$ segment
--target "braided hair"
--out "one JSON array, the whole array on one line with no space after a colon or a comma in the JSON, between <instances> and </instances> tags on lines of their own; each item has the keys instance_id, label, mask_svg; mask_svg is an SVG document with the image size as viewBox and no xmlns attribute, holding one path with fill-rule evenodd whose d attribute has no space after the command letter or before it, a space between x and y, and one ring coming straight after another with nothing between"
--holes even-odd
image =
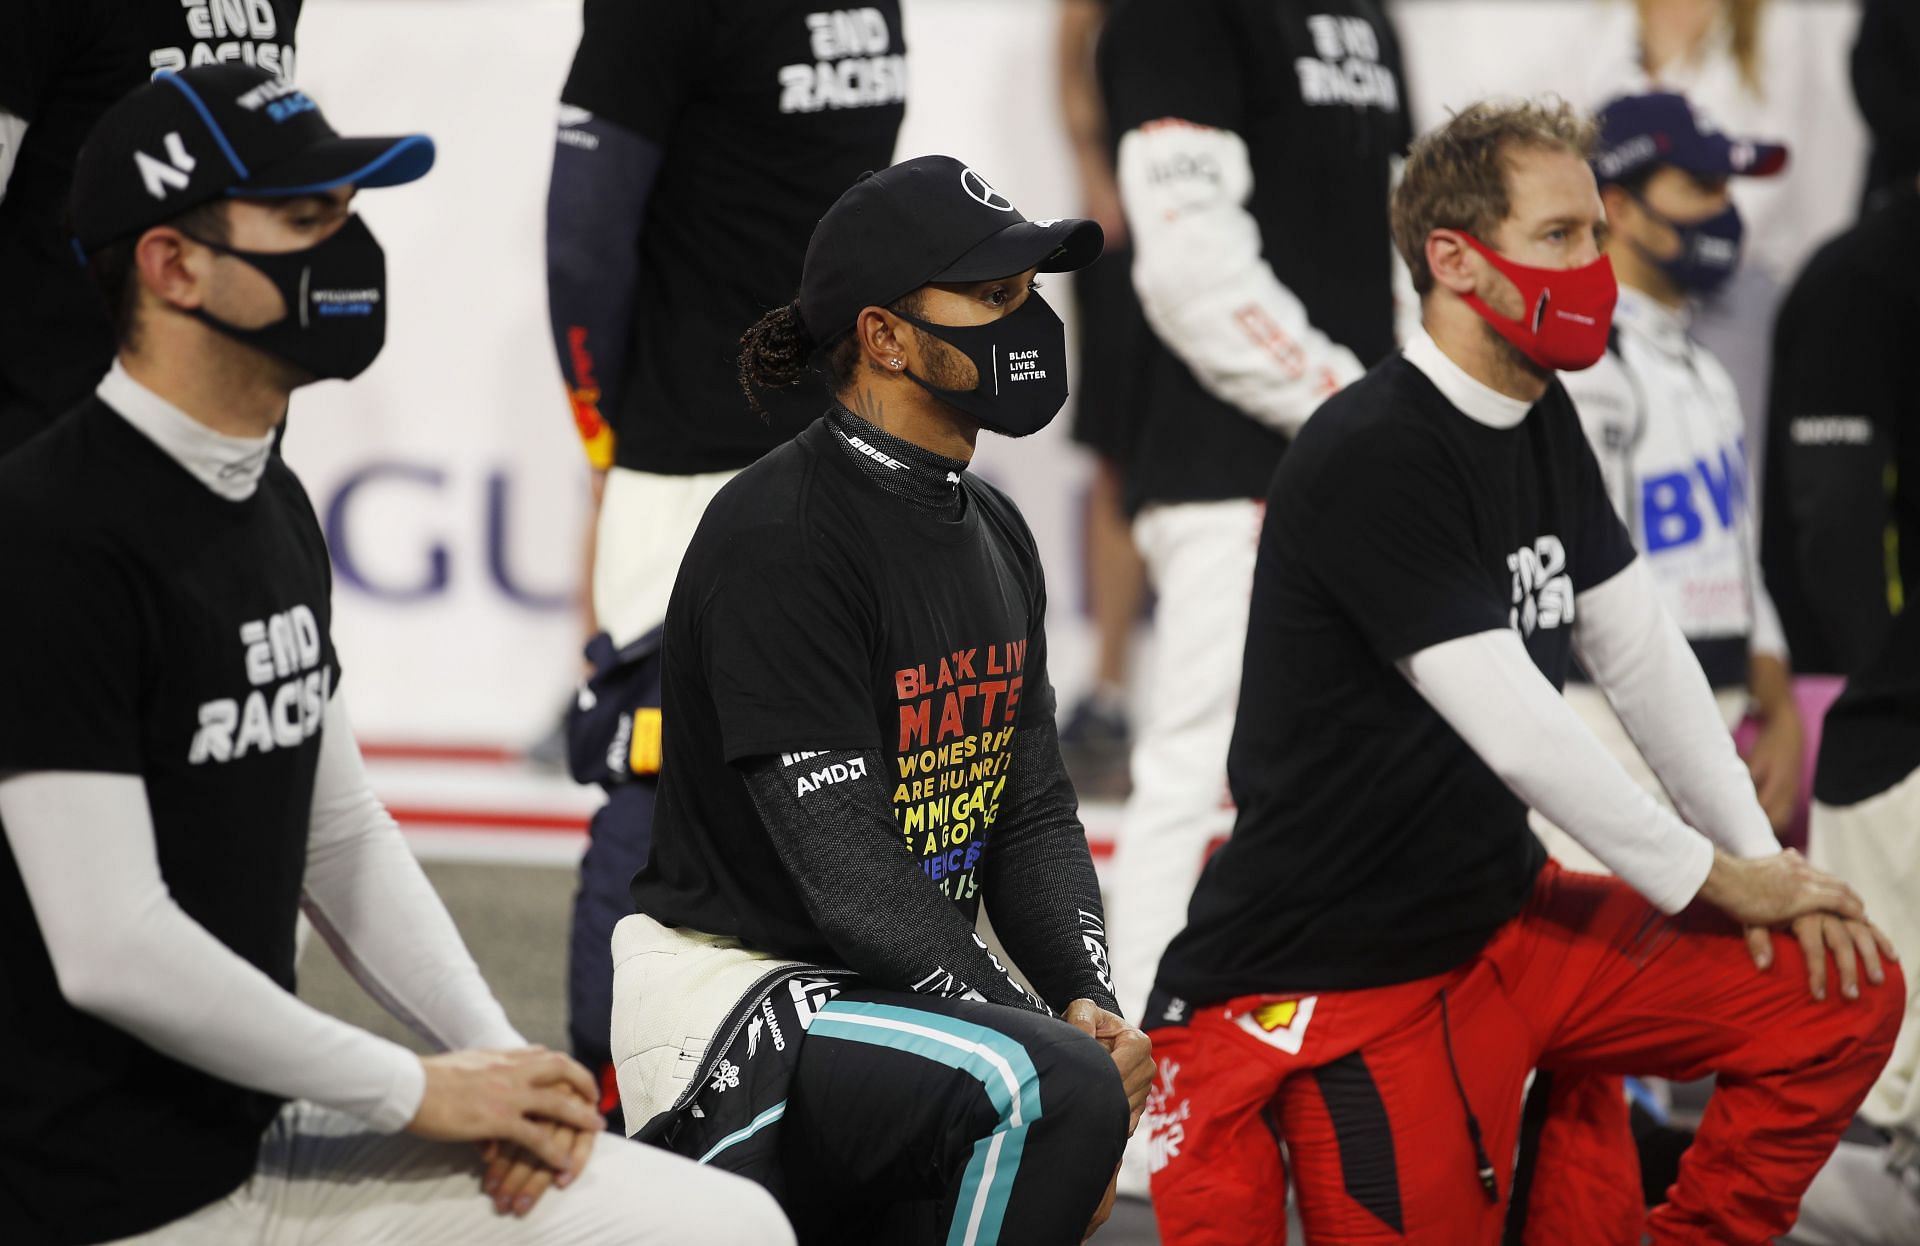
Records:
<instances>
[{"instance_id":1,"label":"braided hair","mask_svg":"<svg viewBox=\"0 0 1920 1246\"><path fill-rule=\"evenodd\" d=\"M797 300L766 313L741 336L736 377L752 408L765 420L769 416L759 399L757 389L785 389L800 384L810 372L818 371L831 393L837 393L851 384L860 360L859 342L850 328L823 344L816 342L802 320ZM904 316L918 316L923 301L918 290L890 303L888 310Z\"/></svg>"}]
</instances>

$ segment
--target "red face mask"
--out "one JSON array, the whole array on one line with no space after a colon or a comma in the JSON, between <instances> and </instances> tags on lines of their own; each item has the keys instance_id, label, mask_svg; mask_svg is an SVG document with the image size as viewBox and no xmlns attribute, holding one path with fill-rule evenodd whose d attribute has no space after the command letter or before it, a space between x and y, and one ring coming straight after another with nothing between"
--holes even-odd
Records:
<instances>
[{"instance_id":1,"label":"red face mask","mask_svg":"<svg viewBox=\"0 0 1920 1246\"><path fill-rule=\"evenodd\" d=\"M1500 334L1537 365L1550 370L1579 371L1595 365L1605 352L1618 290L1609 258L1604 254L1588 265L1570 269L1547 269L1518 264L1503 257L1467 233L1460 235L1516 286L1528 311L1524 322L1503 316L1474 294L1463 299Z\"/></svg>"}]
</instances>

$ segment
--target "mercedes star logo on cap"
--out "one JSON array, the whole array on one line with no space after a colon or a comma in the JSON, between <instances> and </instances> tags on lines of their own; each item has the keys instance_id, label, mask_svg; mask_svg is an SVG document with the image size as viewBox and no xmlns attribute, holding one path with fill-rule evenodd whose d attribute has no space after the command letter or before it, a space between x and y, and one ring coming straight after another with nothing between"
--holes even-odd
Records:
<instances>
[{"instance_id":1,"label":"mercedes star logo on cap","mask_svg":"<svg viewBox=\"0 0 1920 1246\"><path fill-rule=\"evenodd\" d=\"M999 211L1009 212L1013 210L1013 206L1008 198L998 192L980 175L969 167L962 170L961 180L963 188L969 196L981 204Z\"/></svg>"}]
</instances>

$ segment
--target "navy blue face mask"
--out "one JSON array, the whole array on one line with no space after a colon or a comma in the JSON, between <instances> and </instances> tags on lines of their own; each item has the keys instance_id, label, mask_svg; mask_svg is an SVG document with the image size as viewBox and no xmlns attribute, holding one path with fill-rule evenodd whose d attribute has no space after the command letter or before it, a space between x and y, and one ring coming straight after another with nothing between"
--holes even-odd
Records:
<instances>
[{"instance_id":1,"label":"navy blue face mask","mask_svg":"<svg viewBox=\"0 0 1920 1246\"><path fill-rule=\"evenodd\" d=\"M1699 221L1681 222L1667 217L1636 196L1635 201L1648 216L1676 232L1681 242L1680 252L1672 259L1660 259L1638 243L1633 244L1649 262L1655 263L1680 289L1692 294L1708 295L1723 285L1737 267L1741 255L1744 226L1737 208L1731 203L1721 212Z\"/></svg>"}]
</instances>

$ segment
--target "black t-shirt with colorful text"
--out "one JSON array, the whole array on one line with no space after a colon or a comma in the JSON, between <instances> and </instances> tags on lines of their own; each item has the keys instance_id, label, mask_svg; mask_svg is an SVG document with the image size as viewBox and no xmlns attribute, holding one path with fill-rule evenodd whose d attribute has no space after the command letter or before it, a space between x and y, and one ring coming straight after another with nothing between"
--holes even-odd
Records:
<instances>
[{"instance_id":1,"label":"black t-shirt with colorful text","mask_svg":"<svg viewBox=\"0 0 1920 1246\"><path fill-rule=\"evenodd\" d=\"M329 633L331 572L321 530L300 483L274 455L254 495L240 502L218 497L105 404L92 398L0 463L0 579L11 595L0 625L0 771L100 771L143 780L161 873L172 900L216 939L290 992L294 988L295 934L322 720L340 675ZM7 839L0 843L0 1123L0 1239L96 1242L151 1229L225 1196L253 1173L260 1136L281 1103L171 1060L115 1026L71 1007L63 997Z\"/></svg>"},{"instance_id":2,"label":"black t-shirt with colorful text","mask_svg":"<svg viewBox=\"0 0 1920 1246\"><path fill-rule=\"evenodd\" d=\"M639 228L640 252L626 381L605 415L615 430L617 465L658 474L689 474L738 469L803 429L820 410L813 386L761 394L768 418L752 410L735 381L740 336L764 314L795 299L808 240L817 221L861 173L889 166L906 103L907 69L899 0L837 6L813 0L587 0L583 38L561 97L564 104L617 124L661 146L665 155Z\"/></svg>"},{"instance_id":3,"label":"black t-shirt with colorful text","mask_svg":"<svg viewBox=\"0 0 1920 1246\"><path fill-rule=\"evenodd\" d=\"M1520 801L1396 669L1396 661L1447 640L1510 627L1556 688L1568 673L1576 596L1619 573L1634 557L1570 400L1557 380L1517 427L1502 429L1477 422L1451 405L1417 367L1397 354L1321 407L1295 440L1274 479L1259 547L1229 777L1238 814L1233 836L1208 864L1191 904L1189 922L1161 961L1157 987L1193 1005L1257 993L1380 986L1441 973L1465 961L1520 908L1545 857Z\"/></svg>"},{"instance_id":4,"label":"black t-shirt with colorful text","mask_svg":"<svg viewBox=\"0 0 1920 1246\"><path fill-rule=\"evenodd\" d=\"M632 885L638 909L665 923L732 937L757 950L799 959L835 960L777 854L734 763L782 754L800 791L856 776L805 766L806 753L871 749L883 758L901 845L927 879L971 918L979 910L981 869L1005 791L1013 741L1027 715L1053 712L1045 668L1045 589L1036 546L1019 512L1003 494L968 473L961 476L965 504L959 519L945 520L877 488L829 439L837 435L821 420L730 482L711 503L683 561L665 622L663 690L664 754L651 860Z\"/></svg>"},{"instance_id":5,"label":"black t-shirt with colorful text","mask_svg":"<svg viewBox=\"0 0 1920 1246\"><path fill-rule=\"evenodd\" d=\"M112 361L113 341L103 301L91 286L71 246L68 202L77 155L90 129L110 105L157 73L224 61L254 65L292 79L295 63L294 37L303 0L8 0L0 27L0 108L28 123L11 175L0 195L0 316L0 454L23 442L91 392Z\"/></svg>"}]
</instances>

